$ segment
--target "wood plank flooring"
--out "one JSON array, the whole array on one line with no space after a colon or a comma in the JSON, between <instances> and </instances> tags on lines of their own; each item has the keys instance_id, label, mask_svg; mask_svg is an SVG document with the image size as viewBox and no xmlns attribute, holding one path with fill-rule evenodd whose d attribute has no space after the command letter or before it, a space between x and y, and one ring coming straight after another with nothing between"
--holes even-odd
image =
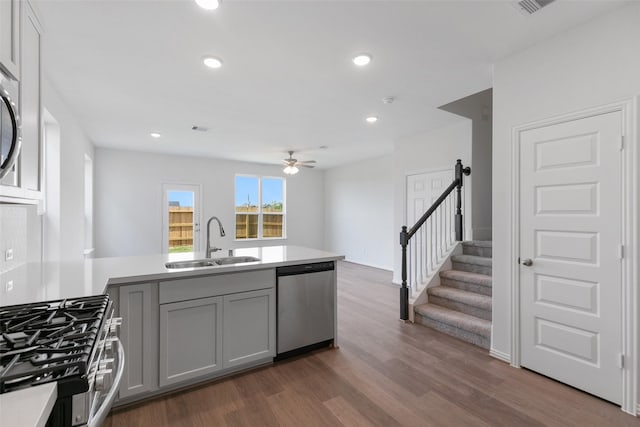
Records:
<instances>
[{"instance_id":1,"label":"wood plank flooring","mask_svg":"<svg viewBox=\"0 0 640 427\"><path fill-rule=\"evenodd\" d=\"M398 320L398 289L391 284L390 272L341 261L338 272L338 307L340 348L323 350L243 374L156 399L111 413L104 427L223 426L528 426L640 426L640 419L624 414L616 406L526 370L516 369L489 356L485 350L419 325L405 324Z\"/></svg>"}]
</instances>

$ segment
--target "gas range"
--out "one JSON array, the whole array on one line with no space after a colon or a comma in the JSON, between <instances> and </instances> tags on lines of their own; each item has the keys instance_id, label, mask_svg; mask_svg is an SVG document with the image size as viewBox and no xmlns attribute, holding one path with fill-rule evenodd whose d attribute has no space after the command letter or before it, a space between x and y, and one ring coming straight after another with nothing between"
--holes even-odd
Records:
<instances>
[{"instance_id":1,"label":"gas range","mask_svg":"<svg viewBox=\"0 0 640 427\"><path fill-rule=\"evenodd\" d=\"M0 307L0 394L35 386L53 381L57 382L58 396L47 426L98 426L106 415L115 396L124 366L124 354L117 338L117 331L120 320L113 318L112 304L107 295L86 297Z\"/></svg>"}]
</instances>

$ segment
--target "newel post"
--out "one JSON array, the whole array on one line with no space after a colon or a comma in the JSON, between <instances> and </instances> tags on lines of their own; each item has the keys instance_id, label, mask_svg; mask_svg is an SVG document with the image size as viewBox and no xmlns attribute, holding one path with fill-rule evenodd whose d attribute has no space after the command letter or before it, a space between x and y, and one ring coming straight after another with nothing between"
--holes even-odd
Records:
<instances>
[{"instance_id":1,"label":"newel post","mask_svg":"<svg viewBox=\"0 0 640 427\"><path fill-rule=\"evenodd\" d=\"M407 246L409 238L408 237L407 226L402 226L402 230L400 234L400 242L402 250L402 268L401 272L402 284L400 290L400 319L404 321L408 320L408 307L409 291L407 285Z\"/></svg>"},{"instance_id":2,"label":"newel post","mask_svg":"<svg viewBox=\"0 0 640 427\"><path fill-rule=\"evenodd\" d=\"M458 159L455 166L455 179L457 183L456 189L457 197L456 203L455 224L455 235L457 241L463 241L463 225L462 204L461 191L463 184L463 177L470 175L471 171L470 167L463 167L460 159Z\"/></svg>"}]
</instances>

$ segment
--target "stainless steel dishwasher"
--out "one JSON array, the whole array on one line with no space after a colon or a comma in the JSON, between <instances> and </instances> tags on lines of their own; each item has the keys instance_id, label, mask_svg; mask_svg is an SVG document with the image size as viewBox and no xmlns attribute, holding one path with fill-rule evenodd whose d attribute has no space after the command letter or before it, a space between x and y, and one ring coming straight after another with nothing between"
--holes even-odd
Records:
<instances>
[{"instance_id":1,"label":"stainless steel dishwasher","mask_svg":"<svg viewBox=\"0 0 640 427\"><path fill-rule=\"evenodd\" d=\"M335 265L333 261L323 262L277 268L277 359L281 359L330 344L334 340L335 298Z\"/></svg>"}]
</instances>

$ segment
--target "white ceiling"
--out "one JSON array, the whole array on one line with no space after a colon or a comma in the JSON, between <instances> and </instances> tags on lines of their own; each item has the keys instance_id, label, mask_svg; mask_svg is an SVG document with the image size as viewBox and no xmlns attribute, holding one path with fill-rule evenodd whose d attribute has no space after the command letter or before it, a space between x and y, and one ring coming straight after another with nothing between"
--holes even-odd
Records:
<instances>
[{"instance_id":1,"label":"white ceiling","mask_svg":"<svg viewBox=\"0 0 640 427\"><path fill-rule=\"evenodd\" d=\"M45 32L44 59L46 75L59 90L96 146L221 158L277 164L291 148L300 160L316 159L321 169L391 152L395 140L444 125L457 118L437 107L492 86L492 64L497 60L623 4L615 1L559 1L527 18L518 13L510 1L252 1L222 0L218 11L202 11L193 0L100 1L92 0L35 0ZM354 67L350 58L357 52L370 52L374 59L367 68ZM207 53L221 58L225 64L218 71L205 68L200 59ZM363 121L370 113L381 117L373 126ZM192 131L192 124L210 128L206 134ZM391 106L381 103L384 96L397 97ZM156 140L148 136L153 130L164 135Z\"/></svg>"}]
</instances>

